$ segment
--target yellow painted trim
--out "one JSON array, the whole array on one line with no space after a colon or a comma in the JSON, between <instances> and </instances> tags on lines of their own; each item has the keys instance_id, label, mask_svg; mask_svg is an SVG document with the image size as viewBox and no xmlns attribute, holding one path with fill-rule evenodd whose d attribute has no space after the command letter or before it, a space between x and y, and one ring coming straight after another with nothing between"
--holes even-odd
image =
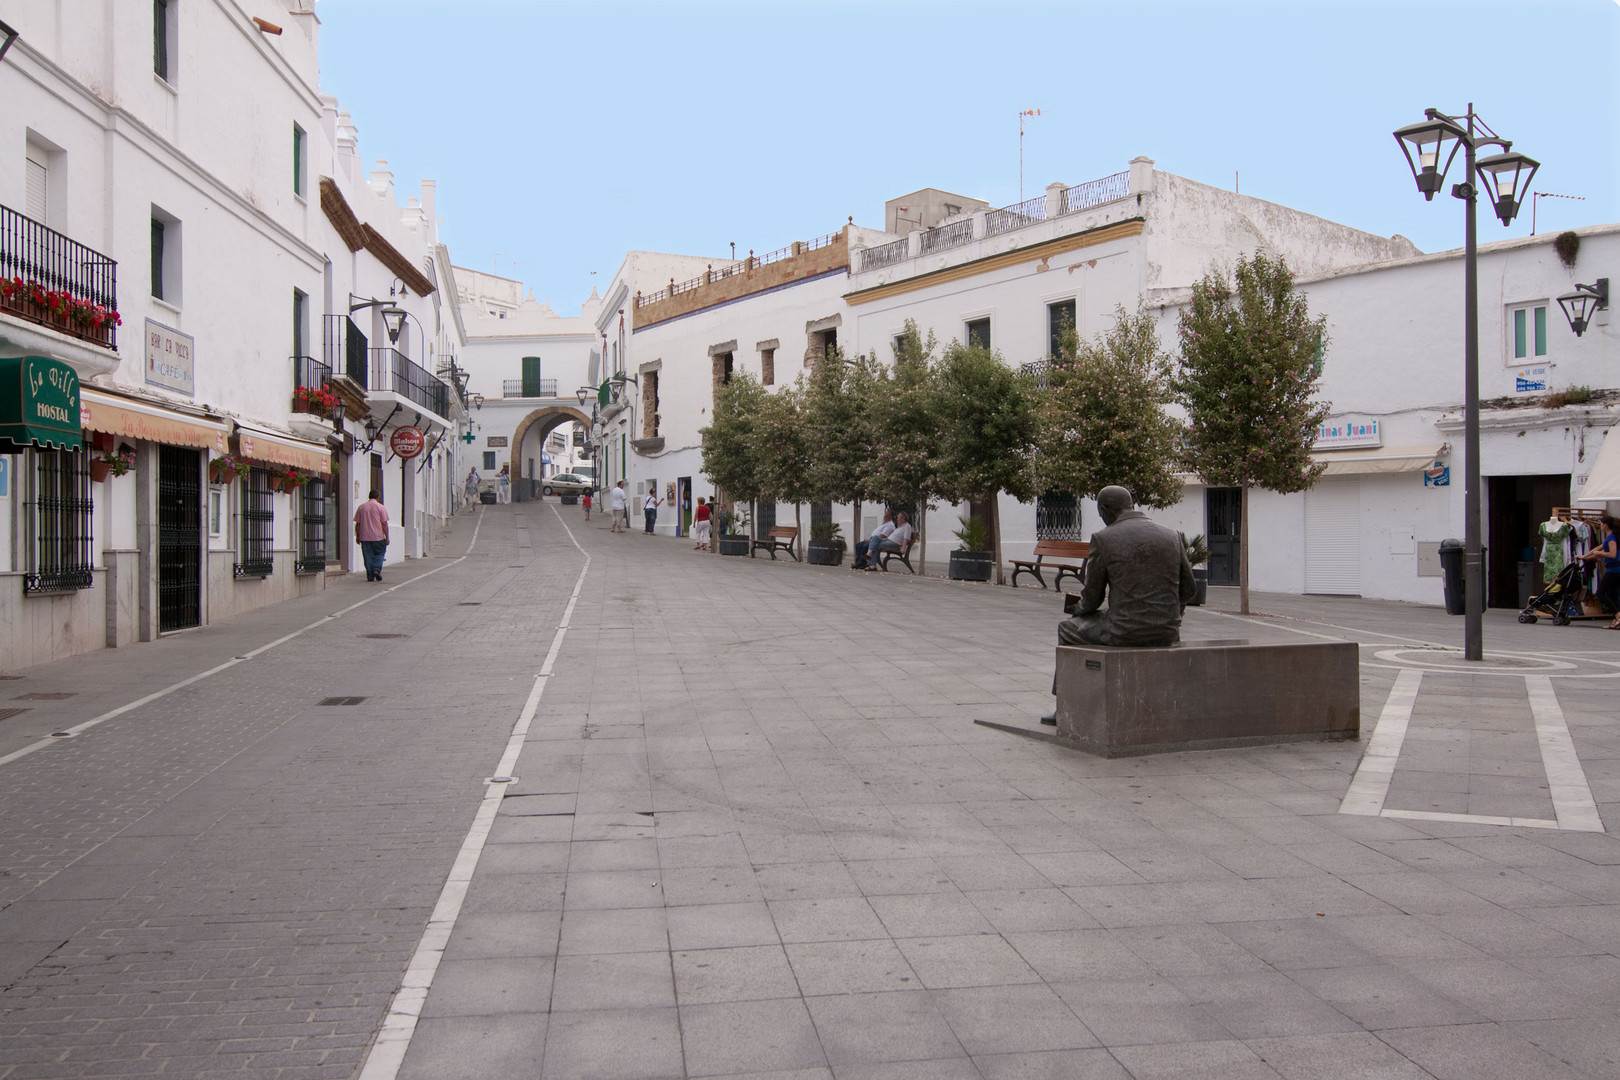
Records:
<instances>
[{"instance_id":1,"label":"yellow painted trim","mask_svg":"<svg viewBox=\"0 0 1620 1080\"><path fill-rule=\"evenodd\" d=\"M959 280L1068 252L1139 235L1144 231L1144 222L1139 218L1080 233L1058 238L1028 247L1013 250L845 295L844 299L852 306L871 302L941 284Z\"/></svg>"}]
</instances>

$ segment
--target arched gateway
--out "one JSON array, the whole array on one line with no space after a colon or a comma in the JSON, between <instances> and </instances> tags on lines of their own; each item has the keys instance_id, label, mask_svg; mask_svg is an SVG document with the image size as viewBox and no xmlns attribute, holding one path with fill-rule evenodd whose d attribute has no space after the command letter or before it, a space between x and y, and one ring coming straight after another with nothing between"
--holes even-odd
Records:
<instances>
[{"instance_id":1,"label":"arched gateway","mask_svg":"<svg viewBox=\"0 0 1620 1080\"><path fill-rule=\"evenodd\" d=\"M546 438L556 426L571 422L588 429L591 418L576 407L564 405L554 405L537 408L527 413L514 427L510 442L514 481L513 494L514 501L528 501L539 488L536 484L532 493L527 474L519 465L530 457L539 461Z\"/></svg>"}]
</instances>

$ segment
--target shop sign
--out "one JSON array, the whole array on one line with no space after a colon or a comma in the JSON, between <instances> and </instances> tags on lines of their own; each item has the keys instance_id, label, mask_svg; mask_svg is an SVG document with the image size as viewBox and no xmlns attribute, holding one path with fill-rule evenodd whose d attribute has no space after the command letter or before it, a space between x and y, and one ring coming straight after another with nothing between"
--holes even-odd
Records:
<instances>
[{"instance_id":1,"label":"shop sign","mask_svg":"<svg viewBox=\"0 0 1620 1080\"><path fill-rule=\"evenodd\" d=\"M1515 371L1515 393L1525 393L1545 391L1548 389L1548 366L1543 365Z\"/></svg>"},{"instance_id":2,"label":"shop sign","mask_svg":"<svg viewBox=\"0 0 1620 1080\"><path fill-rule=\"evenodd\" d=\"M12 452L27 446L76 450L81 444L82 401L77 373L68 365L47 356L0 358L0 452Z\"/></svg>"},{"instance_id":3,"label":"shop sign","mask_svg":"<svg viewBox=\"0 0 1620 1080\"><path fill-rule=\"evenodd\" d=\"M491 448L504 448L508 446L508 437L504 436L489 436L487 439L487 446Z\"/></svg>"},{"instance_id":4,"label":"shop sign","mask_svg":"<svg viewBox=\"0 0 1620 1080\"><path fill-rule=\"evenodd\" d=\"M6 456L0 455L0 498L9 496L9 482L10 478L9 473L10 457Z\"/></svg>"},{"instance_id":5,"label":"shop sign","mask_svg":"<svg viewBox=\"0 0 1620 1080\"><path fill-rule=\"evenodd\" d=\"M1319 450L1361 447L1378 447L1382 445L1378 419L1331 418L1320 426L1313 448Z\"/></svg>"},{"instance_id":6,"label":"shop sign","mask_svg":"<svg viewBox=\"0 0 1620 1080\"><path fill-rule=\"evenodd\" d=\"M415 427L406 426L396 429L390 436L390 448L395 455L405 460L418 456L424 450L425 440L423 433Z\"/></svg>"},{"instance_id":7,"label":"shop sign","mask_svg":"<svg viewBox=\"0 0 1620 1080\"><path fill-rule=\"evenodd\" d=\"M1424 487L1449 487L1449 467L1440 460L1436 460L1433 465L1425 469L1423 476Z\"/></svg>"},{"instance_id":8,"label":"shop sign","mask_svg":"<svg viewBox=\"0 0 1620 1080\"><path fill-rule=\"evenodd\" d=\"M147 384L160 386L194 396L194 338L147 318L145 322L145 358L144 379Z\"/></svg>"}]
</instances>

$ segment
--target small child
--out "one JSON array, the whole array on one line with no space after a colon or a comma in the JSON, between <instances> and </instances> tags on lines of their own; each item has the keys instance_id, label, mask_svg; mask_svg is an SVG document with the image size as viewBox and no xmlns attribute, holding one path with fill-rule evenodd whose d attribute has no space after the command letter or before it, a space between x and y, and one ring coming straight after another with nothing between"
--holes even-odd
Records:
<instances>
[{"instance_id":1,"label":"small child","mask_svg":"<svg viewBox=\"0 0 1620 1080\"><path fill-rule=\"evenodd\" d=\"M584 513L584 518L588 523L592 502L591 494L588 491L582 494L581 500Z\"/></svg>"}]
</instances>

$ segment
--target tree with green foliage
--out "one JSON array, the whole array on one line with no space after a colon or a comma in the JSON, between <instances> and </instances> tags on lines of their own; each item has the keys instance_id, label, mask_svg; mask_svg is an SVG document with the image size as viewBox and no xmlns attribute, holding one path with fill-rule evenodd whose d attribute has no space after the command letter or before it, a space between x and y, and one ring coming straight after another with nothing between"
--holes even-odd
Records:
<instances>
[{"instance_id":1,"label":"tree with green foliage","mask_svg":"<svg viewBox=\"0 0 1620 1080\"><path fill-rule=\"evenodd\" d=\"M741 500L751 502L758 498L761 490L756 432L758 419L767 394L757 379L745 371L737 371L725 383L714 388L710 425L699 430L702 442L701 467L725 501Z\"/></svg>"},{"instance_id":2,"label":"tree with green foliage","mask_svg":"<svg viewBox=\"0 0 1620 1080\"><path fill-rule=\"evenodd\" d=\"M1194 284L1192 298L1180 316L1180 369L1172 384L1187 410L1189 423L1184 443L1187 464L1211 486L1238 487L1241 492L1240 558L1241 611L1249 613L1249 489L1256 487L1287 494L1312 487L1325 466L1311 461L1310 449L1330 406L1314 399L1327 344L1326 317L1310 318L1305 298L1294 290L1294 276L1283 261L1258 252L1252 257L1239 256L1233 275L1212 272Z\"/></svg>"},{"instance_id":3,"label":"tree with green foliage","mask_svg":"<svg viewBox=\"0 0 1620 1080\"><path fill-rule=\"evenodd\" d=\"M1072 492L1078 497L1094 499L1104 486L1119 485L1130 489L1137 504L1164 509L1180 501L1184 488L1178 476L1183 428L1178 419L1163 410L1175 400L1171 387L1172 359L1161 348L1153 316L1140 306L1134 315L1118 307L1113 328L1082 344L1072 326L1062 331L1059 350L1050 360L1047 391L1038 397L1041 426L1038 467L1043 490Z\"/></svg>"},{"instance_id":4,"label":"tree with green foliage","mask_svg":"<svg viewBox=\"0 0 1620 1080\"><path fill-rule=\"evenodd\" d=\"M809 458L811 501L847 502L853 505L855 534L860 536L860 505L868 496L864 481L866 462L872 457L875 443L872 425L872 389L876 379L876 354L859 355L848 361L835 345L812 371L802 403L802 429L814 451Z\"/></svg>"},{"instance_id":5,"label":"tree with green foliage","mask_svg":"<svg viewBox=\"0 0 1620 1080\"><path fill-rule=\"evenodd\" d=\"M940 448L931 385L933 353L937 343L932 331L924 341L914 320L908 319L896 342L893 368L876 367L871 396L871 451L864 463L861 482L869 497L892 504L917 508L917 531L922 534L929 500L935 495L933 464Z\"/></svg>"},{"instance_id":6,"label":"tree with green foliage","mask_svg":"<svg viewBox=\"0 0 1620 1080\"><path fill-rule=\"evenodd\" d=\"M966 345L954 340L945 349L931 380L931 409L938 441L932 464L933 493L952 502L969 504L969 520L983 519L1000 583L1001 571L998 496L1004 492L1026 503L1038 494L1032 463L1040 432L1032 376L1010 368L998 354L981 345Z\"/></svg>"},{"instance_id":7,"label":"tree with green foliage","mask_svg":"<svg viewBox=\"0 0 1620 1080\"><path fill-rule=\"evenodd\" d=\"M752 441L754 448L760 496L769 500L790 502L795 506L795 526L802 526L801 505L815 496L812 480L812 443L805 425L805 400L808 395L805 379L801 373L794 385L764 394L755 418Z\"/></svg>"}]
</instances>

